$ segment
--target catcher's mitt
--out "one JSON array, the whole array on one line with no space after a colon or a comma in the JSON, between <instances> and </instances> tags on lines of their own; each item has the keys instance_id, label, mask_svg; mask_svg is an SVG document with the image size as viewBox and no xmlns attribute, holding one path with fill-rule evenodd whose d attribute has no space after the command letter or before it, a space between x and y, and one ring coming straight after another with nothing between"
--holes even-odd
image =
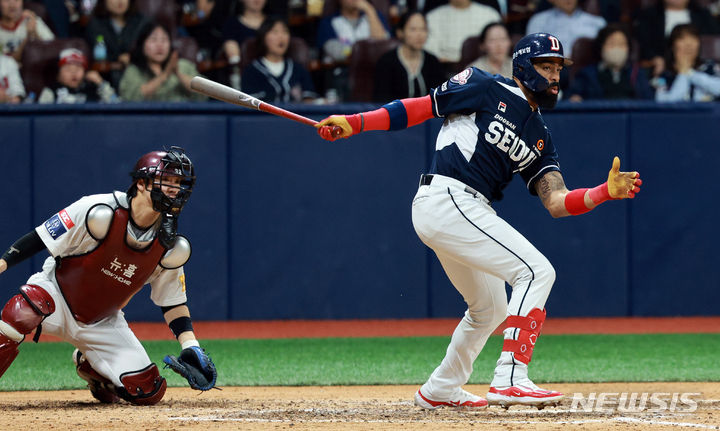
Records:
<instances>
[{"instance_id":1,"label":"catcher's mitt","mask_svg":"<svg viewBox=\"0 0 720 431\"><path fill-rule=\"evenodd\" d=\"M188 382L191 388L202 391L206 391L212 389L215 385L217 377L217 372L214 363L204 350L197 346L193 346L188 348L183 349L179 357L168 355L163 359L166 368L170 368L177 373L184 377Z\"/></svg>"}]
</instances>

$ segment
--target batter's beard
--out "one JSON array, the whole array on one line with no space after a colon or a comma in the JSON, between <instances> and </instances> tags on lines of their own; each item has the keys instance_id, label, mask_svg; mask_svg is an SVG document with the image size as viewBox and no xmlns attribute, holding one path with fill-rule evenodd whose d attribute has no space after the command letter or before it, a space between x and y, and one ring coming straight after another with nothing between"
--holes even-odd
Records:
<instances>
[{"instance_id":1,"label":"batter's beard","mask_svg":"<svg viewBox=\"0 0 720 431\"><path fill-rule=\"evenodd\" d=\"M554 94L549 91L554 87L559 88L559 82L552 82L546 91L536 92L532 92L533 97L539 108L546 109L553 109L557 103L559 94Z\"/></svg>"}]
</instances>

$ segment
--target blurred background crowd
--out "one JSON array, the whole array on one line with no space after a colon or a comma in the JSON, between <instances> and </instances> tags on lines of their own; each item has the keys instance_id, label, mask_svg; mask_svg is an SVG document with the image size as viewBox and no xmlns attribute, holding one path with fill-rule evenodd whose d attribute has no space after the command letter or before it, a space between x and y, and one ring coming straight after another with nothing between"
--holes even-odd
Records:
<instances>
[{"instance_id":1,"label":"blurred background crowd","mask_svg":"<svg viewBox=\"0 0 720 431\"><path fill-rule=\"evenodd\" d=\"M558 36L574 63L561 77L561 98L574 102L595 99L638 99L662 101L720 101L720 0L214 0L0 0L0 103L68 103L138 101L192 101L205 99L188 89L191 77L200 74L272 103L386 102L398 98L421 96L468 65L508 77L512 75L511 51L514 43L527 33L548 32Z\"/></svg>"}]
</instances>

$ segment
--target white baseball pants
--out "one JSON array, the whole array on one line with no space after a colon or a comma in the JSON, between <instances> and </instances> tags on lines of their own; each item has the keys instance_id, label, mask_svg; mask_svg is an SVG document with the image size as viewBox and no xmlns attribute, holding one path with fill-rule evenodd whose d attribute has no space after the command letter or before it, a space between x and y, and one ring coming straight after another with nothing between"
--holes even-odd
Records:
<instances>
[{"instance_id":1,"label":"white baseball pants","mask_svg":"<svg viewBox=\"0 0 720 431\"><path fill-rule=\"evenodd\" d=\"M130 329L121 311L94 324L87 325L75 320L68 306L63 297L57 282L45 272L32 274L27 283L37 285L46 290L52 297L56 306L56 311L42 322L42 333L56 336L73 345L81 351L95 371L107 378L116 386L123 387L120 377L124 372L140 370L148 366L151 362L144 348ZM67 362L71 363L70 354Z\"/></svg>"},{"instance_id":2,"label":"white baseball pants","mask_svg":"<svg viewBox=\"0 0 720 431\"><path fill-rule=\"evenodd\" d=\"M434 250L448 277L469 307L454 332L445 357L422 388L423 393L434 399L448 398L468 381L473 369L473 363L494 330L509 315L525 316L534 308L543 308L555 279L555 272L548 260L524 237L496 214L485 197L469 188L459 180L435 174L430 185L421 185L412 203L412 220L417 234L424 243ZM527 366L512 360L509 353L503 352L498 362L492 386L499 387L511 386L510 379L527 379ZM513 288L511 298L508 304L505 288L505 281ZM513 338L513 331L506 331L506 338Z\"/></svg>"}]
</instances>

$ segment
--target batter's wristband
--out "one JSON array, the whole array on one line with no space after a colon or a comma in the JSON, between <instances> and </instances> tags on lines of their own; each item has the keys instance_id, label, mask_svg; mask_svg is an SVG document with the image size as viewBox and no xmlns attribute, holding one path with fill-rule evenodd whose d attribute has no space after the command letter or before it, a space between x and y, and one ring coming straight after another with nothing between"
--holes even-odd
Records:
<instances>
[{"instance_id":1,"label":"batter's wristband","mask_svg":"<svg viewBox=\"0 0 720 431\"><path fill-rule=\"evenodd\" d=\"M364 125L364 119L362 118L362 114L355 114L353 115L346 115L345 117L352 129L353 134L357 134L363 131Z\"/></svg>"},{"instance_id":2,"label":"batter's wristband","mask_svg":"<svg viewBox=\"0 0 720 431\"><path fill-rule=\"evenodd\" d=\"M168 324L176 339L181 333L189 331L193 331L193 328L191 318L187 316L182 316L173 320Z\"/></svg>"},{"instance_id":3,"label":"batter's wristband","mask_svg":"<svg viewBox=\"0 0 720 431\"><path fill-rule=\"evenodd\" d=\"M584 200L585 192L590 189L584 188L571 190L565 197L564 203L567 210L569 214L574 215L579 215L590 211L590 209L586 207Z\"/></svg>"},{"instance_id":4,"label":"batter's wristband","mask_svg":"<svg viewBox=\"0 0 720 431\"><path fill-rule=\"evenodd\" d=\"M353 133L359 133L364 131L383 130L389 130L390 126L390 116L385 108L380 108L376 110L364 112L359 114L355 114L351 116L347 116L348 121L353 129Z\"/></svg>"},{"instance_id":5,"label":"batter's wristband","mask_svg":"<svg viewBox=\"0 0 720 431\"><path fill-rule=\"evenodd\" d=\"M597 205L598 205L608 200L614 199L609 195L608 185L607 182L602 184L589 190L589 194L588 195L591 200Z\"/></svg>"}]
</instances>

